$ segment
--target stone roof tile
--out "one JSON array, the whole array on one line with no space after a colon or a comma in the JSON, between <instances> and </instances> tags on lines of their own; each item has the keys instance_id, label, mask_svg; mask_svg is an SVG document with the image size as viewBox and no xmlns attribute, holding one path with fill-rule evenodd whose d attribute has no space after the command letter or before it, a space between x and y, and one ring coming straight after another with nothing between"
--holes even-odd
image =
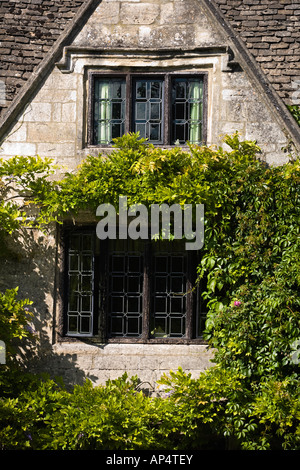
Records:
<instances>
[{"instance_id":1,"label":"stone roof tile","mask_svg":"<svg viewBox=\"0 0 300 470\"><path fill-rule=\"evenodd\" d=\"M293 94L300 78L300 2L288 0L242 0L213 0L244 42L279 95L287 105L293 104Z\"/></svg>"},{"instance_id":2,"label":"stone roof tile","mask_svg":"<svg viewBox=\"0 0 300 470\"><path fill-rule=\"evenodd\" d=\"M292 96L295 88L296 80L300 80L300 2L288 0L215 0L211 2L216 5L245 44L285 104L293 104ZM5 84L6 100L0 100L0 111L9 105L35 69L66 28L79 9L86 2L83 0L2 0L0 7L0 85Z\"/></svg>"},{"instance_id":3,"label":"stone roof tile","mask_svg":"<svg viewBox=\"0 0 300 470\"><path fill-rule=\"evenodd\" d=\"M5 84L5 100L0 100L0 110L9 106L12 101L20 89L26 82L35 68L40 62L64 30L69 22L74 16L79 8L84 2L84 0L11 0L8 1L2 0L0 6L0 81Z\"/></svg>"}]
</instances>

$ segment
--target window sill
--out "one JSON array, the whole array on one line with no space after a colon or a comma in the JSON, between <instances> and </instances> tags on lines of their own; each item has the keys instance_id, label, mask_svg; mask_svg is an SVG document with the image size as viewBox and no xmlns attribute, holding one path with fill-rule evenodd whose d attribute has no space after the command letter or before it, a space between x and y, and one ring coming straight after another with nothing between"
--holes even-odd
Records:
<instances>
[{"instance_id":1,"label":"window sill","mask_svg":"<svg viewBox=\"0 0 300 470\"><path fill-rule=\"evenodd\" d=\"M58 339L58 343L70 342L74 343L78 342L79 343L83 342L96 345L121 344L144 344L153 345L157 344L180 345L206 345L209 343L202 338L195 338L191 339L183 338L150 338L146 339L142 338L125 338L121 337L111 338L104 340L96 336L92 337L76 336L66 336Z\"/></svg>"},{"instance_id":2,"label":"window sill","mask_svg":"<svg viewBox=\"0 0 300 470\"><path fill-rule=\"evenodd\" d=\"M87 149L96 150L115 150L118 148L113 146L113 144L103 145L98 145L88 144L84 147ZM184 150L188 150L189 148L190 147L186 144L182 145L161 144L150 144L155 146L156 147L163 149L170 149L179 148ZM200 143L202 144L195 144L201 146L206 144L202 143ZM194 144L190 144L193 145L195 145Z\"/></svg>"}]
</instances>

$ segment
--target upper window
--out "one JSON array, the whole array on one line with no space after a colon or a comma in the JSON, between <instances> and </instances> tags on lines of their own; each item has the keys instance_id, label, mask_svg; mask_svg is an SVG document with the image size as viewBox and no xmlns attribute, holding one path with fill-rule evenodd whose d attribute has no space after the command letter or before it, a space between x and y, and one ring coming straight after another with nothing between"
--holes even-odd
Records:
<instances>
[{"instance_id":1,"label":"upper window","mask_svg":"<svg viewBox=\"0 0 300 470\"><path fill-rule=\"evenodd\" d=\"M195 254L184 250L184 243L180 240L173 241L117 240L99 240L93 230L73 230L65 233L66 250L65 335L78 337L93 336L106 340L173 340L189 340L201 338L205 320L205 309L199 300L199 288L195 288L197 260Z\"/></svg>"},{"instance_id":2,"label":"upper window","mask_svg":"<svg viewBox=\"0 0 300 470\"><path fill-rule=\"evenodd\" d=\"M206 75L187 75L183 76L170 74L162 75L138 75L132 74L121 76L113 76L105 74L93 74L91 81L91 94L89 143L93 145L110 145L113 139L129 132L139 132L141 138L146 138L151 143L158 145L173 145L177 144L184 145L188 142L195 144L201 144L205 139L205 101Z\"/></svg>"}]
</instances>

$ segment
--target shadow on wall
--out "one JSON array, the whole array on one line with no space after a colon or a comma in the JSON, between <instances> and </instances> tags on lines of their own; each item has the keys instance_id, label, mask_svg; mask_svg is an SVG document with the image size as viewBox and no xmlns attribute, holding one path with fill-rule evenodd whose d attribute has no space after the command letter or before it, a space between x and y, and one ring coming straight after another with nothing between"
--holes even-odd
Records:
<instances>
[{"instance_id":1,"label":"shadow on wall","mask_svg":"<svg viewBox=\"0 0 300 470\"><path fill-rule=\"evenodd\" d=\"M76 364L77 354L63 355L56 355L52 349L53 293L55 289L56 249L56 231L54 227L45 235L35 230L24 230L15 235L8 237L0 236L0 291L19 287L18 299L28 299L34 303L28 307L33 314L30 326L37 341L26 338L15 342L15 347L18 354L17 361L29 371L35 373L45 372L52 378L63 373L63 381L67 387L76 384L83 384L86 378L85 374ZM92 381L94 377L89 377Z\"/></svg>"}]
</instances>

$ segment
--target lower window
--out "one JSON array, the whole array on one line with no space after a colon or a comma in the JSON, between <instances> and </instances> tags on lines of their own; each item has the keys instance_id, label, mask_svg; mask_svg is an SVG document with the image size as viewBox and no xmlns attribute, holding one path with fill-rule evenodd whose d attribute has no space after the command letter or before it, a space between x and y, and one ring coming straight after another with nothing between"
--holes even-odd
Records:
<instances>
[{"instance_id":1,"label":"lower window","mask_svg":"<svg viewBox=\"0 0 300 470\"><path fill-rule=\"evenodd\" d=\"M161 340L189 340L200 338L205 325L205 307L200 301L200 289L195 287L197 259L194 252L184 250L184 244L181 240L169 241L121 240L108 240L102 241L97 238L94 230L74 230L65 232L66 268L65 335L70 336L89 337L94 336L104 340Z\"/></svg>"}]
</instances>

